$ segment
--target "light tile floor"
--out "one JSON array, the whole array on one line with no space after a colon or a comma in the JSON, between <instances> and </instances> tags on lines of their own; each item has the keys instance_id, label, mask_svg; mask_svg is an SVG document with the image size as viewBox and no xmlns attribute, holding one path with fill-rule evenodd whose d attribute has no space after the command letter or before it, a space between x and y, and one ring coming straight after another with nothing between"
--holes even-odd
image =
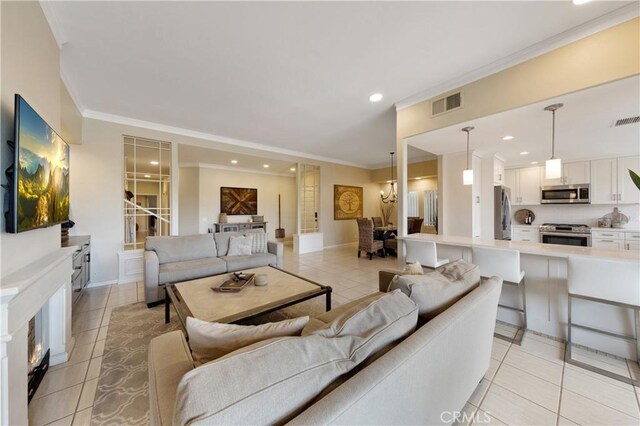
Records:
<instances>
[{"instance_id":1,"label":"light tile floor","mask_svg":"<svg viewBox=\"0 0 640 426\"><path fill-rule=\"evenodd\" d=\"M640 425L640 389L564 363L564 344L532 333L527 333L521 346L494 338L490 368L467 404L463 407L459 424L555 425L588 424L612 425L625 424ZM50 368L29 407L30 424L89 425L111 311L114 307L144 301L142 283L123 285L116 285L87 289L74 307L72 329L77 342L69 362ZM321 253L294 255L290 247L285 247L285 269L321 283L332 286L334 307L377 291L379 269L396 267L396 258L357 258L355 244L328 249ZM640 368L635 364L577 349L574 355L630 377L640 377Z\"/></svg>"}]
</instances>

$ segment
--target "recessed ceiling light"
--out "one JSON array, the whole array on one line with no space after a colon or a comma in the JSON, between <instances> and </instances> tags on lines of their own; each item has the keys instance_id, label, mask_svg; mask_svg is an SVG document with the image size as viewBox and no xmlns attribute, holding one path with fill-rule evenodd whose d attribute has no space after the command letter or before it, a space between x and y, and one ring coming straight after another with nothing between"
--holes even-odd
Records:
<instances>
[{"instance_id":1,"label":"recessed ceiling light","mask_svg":"<svg viewBox=\"0 0 640 426\"><path fill-rule=\"evenodd\" d=\"M514 136L510 135L507 135L502 138L503 141L508 141L514 139Z\"/></svg>"},{"instance_id":2,"label":"recessed ceiling light","mask_svg":"<svg viewBox=\"0 0 640 426\"><path fill-rule=\"evenodd\" d=\"M237 164L239 162L236 160L231 160L232 165L233 164Z\"/></svg>"},{"instance_id":3,"label":"recessed ceiling light","mask_svg":"<svg viewBox=\"0 0 640 426\"><path fill-rule=\"evenodd\" d=\"M144 178L149 178L152 176L148 174L146 174L145 173Z\"/></svg>"},{"instance_id":4,"label":"recessed ceiling light","mask_svg":"<svg viewBox=\"0 0 640 426\"><path fill-rule=\"evenodd\" d=\"M153 165L157 165L160 163L157 161L150 161L150 164Z\"/></svg>"},{"instance_id":5,"label":"recessed ceiling light","mask_svg":"<svg viewBox=\"0 0 640 426\"><path fill-rule=\"evenodd\" d=\"M520 152L520 155L527 155L530 153L526 151L522 151L524 152Z\"/></svg>"},{"instance_id":6,"label":"recessed ceiling light","mask_svg":"<svg viewBox=\"0 0 640 426\"><path fill-rule=\"evenodd\" d=\"M294 172L297 170L295 169L297 168L293 167L289 169L291 170L290 171Z\"/></svg>"},{"instance_id":7,"label":"recessed ceiling light","mask_svg":"<svg viewBox=\"0 0 640 426\"><path fill-rule=\"evenodd\" d=\"M421 177L417 177L417 178L414 179L416 180L421 180L422 178Z\"/></svg>"},{"instance_id":8,"label":"recessed ceiling light","mask_svg":"<svg viewBox=\"0 0 640 426\"><path fill-rule=\"evenodd\" d=\"M263 164L264 169L265 168L269 168L269 165L267 164Z\"/></svg>"},{"instance_id":9,"label":"recessed ceiling light","mask_svg":"<svg viewBox=\"0 0 640 426\"><path fill-rule=\"evenodd\" d=\"M531 164L533 165L538 164L538 161L532 161Z\"/></svg>"},{"instance_id":10,"label":"recessed ceiling light","mask_svg":"<svg viewBox=\"0 0 640 426\"><path fill-rule=\"evenodd\" d=\"M383 95L380 93L373 93L369 98L370 101L373 102L378 102L382 100L383 99Z\"/></svg>"},{"instance_id":11,"label":"recessed ceiling light","mask_svg":"<svg viewBox=\"0 0 640 426\"><path fill-rule=\"evenodd\" d=\"M573 0L573 4L576 5L581 5L587 3L592 0Z\"/></svg>"}]
</instances>

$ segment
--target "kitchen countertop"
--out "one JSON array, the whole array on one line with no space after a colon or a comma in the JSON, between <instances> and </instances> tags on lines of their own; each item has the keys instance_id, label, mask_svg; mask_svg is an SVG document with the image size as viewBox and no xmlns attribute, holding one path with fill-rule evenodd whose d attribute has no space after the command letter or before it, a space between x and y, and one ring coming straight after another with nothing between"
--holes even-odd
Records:
<instances>
[{"instance_id":1,"label":"kitchen countertop","mask_svg":"<svg viewBox=\"0 0 640 426\"><path fill-rule=\"evenodd\" d=\"M478 247L501 248L512 249L517 250L524 254L561 258L567 258L570 256L588 256L602 258L612 260L624 260L640 262L640 254L636 251L618 251L601 249L590 247L581 247L550 244L545 244L533 242L520 242L500 240L490 240L470 237L448 236L429 234L412 234L405 237L397 237L402 240L414 240L433 241L438 244L465 247Z\"/></svg>"},{"instance_id":2,"label":"kitchen countertop","mask_svg":"<svg viewBox=\"0 0 640 426\"><path fill-rule=\"evenodd\" d=\"M623 228L612 228L590 227L591 231L602 231L625 232L640 232L640 224L635 223L629 224ZM539 231L539 227L541 224L526 225L522 224L512 224L511 228L520 228L531 229L533 228Z\"/></svg>"}]
</instances>

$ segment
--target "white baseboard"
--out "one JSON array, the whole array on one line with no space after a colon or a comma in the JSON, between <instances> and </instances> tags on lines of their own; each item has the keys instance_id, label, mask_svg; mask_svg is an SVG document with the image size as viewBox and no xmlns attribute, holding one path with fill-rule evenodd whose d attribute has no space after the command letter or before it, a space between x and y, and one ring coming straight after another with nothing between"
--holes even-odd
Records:
<instances>
[{"instance_id":1,"label":"white baseboard","mask_svg":"<svg viewBox=\"0 0 640 426\"><path fill-rule=\"evenodd\" d=\"M352 241L352 242L337 244L336 245L324 246L324 249L327 249L340 247L345 246L352 245L357 243L357 241Z\"/></svg>"},{"instance_id":2,"label":"white baseboard","mask_svg":"<svg viewBox=\"0 0 640 426\"><path fill-rule=\"evenodd\" d=\"M88 284L87 285L85 288L92 288L110 285L114 284L118 284L118 280L108 280L106 281L96 282L92 282Z\"/></svg>"},{"instance_id":3,"label":"white baseboard","mask_svg":"<svg viewBox=\"0 0 640 426\"><path fill-rule=\"evenodd\" d=\"M138 274L140 275L129 275L125 277L117 282L118 285L125 284L142 281L144 280L144 275L142 274Z\"/></svg>"}]
</instances>

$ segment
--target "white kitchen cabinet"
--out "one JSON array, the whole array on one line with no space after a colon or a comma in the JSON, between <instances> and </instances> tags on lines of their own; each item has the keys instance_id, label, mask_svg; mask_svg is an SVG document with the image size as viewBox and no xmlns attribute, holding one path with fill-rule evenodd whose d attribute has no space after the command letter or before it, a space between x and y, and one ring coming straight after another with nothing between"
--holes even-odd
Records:
<instances>
[{"instance_id":1,"label":"white kitchen cabinet","mask_svg":"<svg viewBox=\"0 0 640 426\"><path fill-rule=\"evenodd\" d=\"M640 189L637 188L631 179L629 172L630 169L637 173L640 173L640 156L632 156L628 157L622 157L617 159L617 176L617 200L619 204L633 204L640 203Z\"/></svg>"},{"instance_id":2,"label":"white kitchen cabinet","mask_svg":"<svg viewBox=\"0 0 640 426\"><path fill-rule=\"evenodd\" d=\"M544 166L542 169L541 176L542 174L541 180L542 186L565 185L590 183L590 161L580 161L576 162L572 162L562 163L562 177L555 179L546 179Z\"/></svg>"},{"instance_id":3,"label":"white kitchen cabinet","mask_svg":"<svg viewBox=\"0 0 640 426\"><path fill-rule=\"evenodd\" d=\"M537 242L539 242L539 228L534 228L512 227L512 241Z\"/></svg>"},{"instance_id":4,"label":"white kitchen cabinet","mask_svg":"<svg viewBox=\"0 0 640 426\"><path fill-rule=\"evenodd\" d=\"M610 250L619 250L623 249L623 240L607 239L592 239L592 247L595 248Z\"/></svg>"},{"instance_id":5,"label":"white kitchen cabinet","mask_svg":"<svg viewBox=\"0 0 640 426\"><path fill-rule=\"evenodd\" d=\"M629 169L639 172L640 168L640 156L630 156L626 157L595 160L591 161L591 204L633 204L640 203L640 192L631 179L629 173Z\"/></svg>"},{"instance_id":6,"label":"white kitchen cabinet","mask_svg":"<svg viewBox=\"0 0 640 426\"><path fill-rule=\"evenodd\" d=\"M540 185L541 171L540 167L529 167L518 169L510 169L505 171L505 185L511 189L511 199L512 205L536 205L540 204Z\"/></svg>"},{"instance_id":7,"label":"white kitchen cabinet","mask_svg":"<svg viewBox=\"0 0 640 426\"><path fill-rule=\"evenodd\" d=\"M640 251L640 232L624 232L624 248L627 250Z\"/></svg>"},{"instance_id":8,"label":"white kitchen cabinet","mask_svg":"<svg viewBox=\"0 0 640 426\"><path fill-rule=\"evenodd\" d=\"M617 195L617 159L614 158L610 159L591 160L591 175L590 196L592 204L611 204L616 203Z\"/></svg>"}]
</instances>

